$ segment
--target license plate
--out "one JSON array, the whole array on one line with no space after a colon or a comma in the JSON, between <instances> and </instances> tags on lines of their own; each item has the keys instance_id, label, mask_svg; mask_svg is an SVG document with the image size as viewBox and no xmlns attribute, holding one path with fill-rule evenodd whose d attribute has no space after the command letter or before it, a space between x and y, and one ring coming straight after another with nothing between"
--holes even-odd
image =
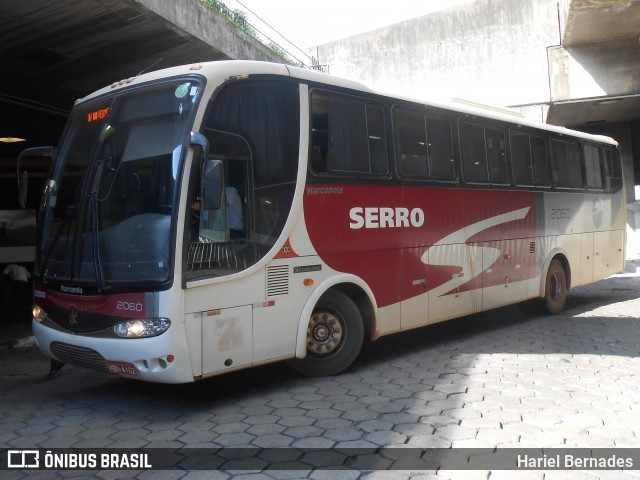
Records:
<instances>
[{"instance_id":1,"label":"license plate","mask_svg":"<svg viewBox=\"0 0 640 480\"><path fill-rule=\"evenodd\" d=\"M107 361L107 365L110 373L118 375L137 375L138 371L134 365L126 362Z\"/></svg>"}]
</instances>

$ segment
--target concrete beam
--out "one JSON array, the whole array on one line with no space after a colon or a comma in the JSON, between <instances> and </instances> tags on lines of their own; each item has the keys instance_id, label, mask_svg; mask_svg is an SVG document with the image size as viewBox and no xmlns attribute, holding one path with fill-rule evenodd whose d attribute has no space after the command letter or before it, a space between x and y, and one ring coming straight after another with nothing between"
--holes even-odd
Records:
<instances>
[{"instance_id":1,"label":"concrete beam","mask_svg":"<svg viewBox=\"0 0 640 480\"><path fill-rule=\"evenodd\" d=\"M552 102L598 97L634 95L640 93L640 48L636 38L617 41L568 47L553 47L549 49L549 71Z\"/></svg>"},{"instance_id":2,"label":"concrete beam","mask_svg":"<svg viewBox=\"0 0 640 480\"><path fill-rule=\"evenodd\" d=\"M198 0L177 0L167 1L147 0L132 0L133 2L158 15L170 24L192 36L210 45L229 59L245 59L283 63L284 59L253 37L244 32L223 16L213 11Z\"/></svg>"},{"instance_id":3,"label":"concrete beam","mask_svg":"<svg viewBox=\"0 0 640 480\"><path fill-rule=\"evenodd\" d=\"M562 43L565 47L630 38L638 39L640 20L640 0L561 0L559 4L560 8L560 17L562 28Z\"/></svg>"}]
</instances>

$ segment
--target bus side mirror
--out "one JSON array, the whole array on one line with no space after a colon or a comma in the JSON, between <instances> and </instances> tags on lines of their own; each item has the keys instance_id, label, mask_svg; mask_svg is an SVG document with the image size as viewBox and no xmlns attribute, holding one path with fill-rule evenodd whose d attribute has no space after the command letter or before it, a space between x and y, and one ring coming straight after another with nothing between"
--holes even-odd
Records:
<instances>
[{"instance_id":1,"label":"bus side mirror","mask_svg":"<svg viewBox=\"0 0 640 480\"><path fill-rule=\"evenodd\" d=\"M223 182L223 165L221 160L216 159L206 160L203 168L201 186L202 184L202 194L201 196L203 209L219 209L222 204Z\"/></svg>"},{"instance_id":2,"label":"bus side mirror","mask_svg":"<svg viewBox=\"0 0 640 480\"><path fill-rule=\"evenodd\" d=\"M20 153L17 158L17 166L18 200L20 205L23 210L26 206L26 204L28 189L28 175L27 170L21 171L21 164L24 157L48 157L51 161L55 154L55 148L52 146L46 146L44 147L35 147L26 149L21 152Z\"/></svg>"},{"instance_id":3,"label":"bus side mirror","mask_svg":"<svg viewBox=\"0 0 640 480\"><path fill-rule=\"evenodd\" d=\"M193 147L197 147L201 149L203 157L206 158L208 154L209 146L209 142L206 136L200 133L196 132L190 132L189 144Z\"/></svg>"}]
</instances>

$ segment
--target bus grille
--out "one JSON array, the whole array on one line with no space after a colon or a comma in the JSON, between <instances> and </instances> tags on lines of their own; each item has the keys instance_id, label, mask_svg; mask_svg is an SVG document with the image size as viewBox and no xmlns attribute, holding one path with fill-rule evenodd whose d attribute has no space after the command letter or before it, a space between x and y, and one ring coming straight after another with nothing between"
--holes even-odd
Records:
<instances>
[{"instance_id":1,"label":"bus grille","mask_svg":"<svg viewBox=\"0 0 640 480\"><path fill-rule=\"evenodd\" d=\"M288 295L289 293L289 265L276 266L268 267L267 272L267 297L272 297Z\"/></svg>"},{"instance_id":2,"label":"bus grille","mask_svg":"<svg viewBox=\"0 0 640 480\"><path fill-rule=\"evenodd\" d=\"M59 360L66 363L77 365L83 367L101 371L107 373L109 372L105 358L103 357L97 352L91 349L67 344L59 342L52 342L50 346L51 353Z\"/></svg>"}]
</instances>

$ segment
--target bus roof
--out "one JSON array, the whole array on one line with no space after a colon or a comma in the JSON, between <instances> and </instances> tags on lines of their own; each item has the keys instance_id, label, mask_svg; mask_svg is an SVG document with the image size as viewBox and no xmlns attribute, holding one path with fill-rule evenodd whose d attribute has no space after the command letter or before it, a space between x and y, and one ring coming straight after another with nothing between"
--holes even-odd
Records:
<instances>
[{"instance_id":1,"label":"bus roof","mask_svg":"<svg viewBox=\"0 0 640 480\"><path fill-rule=\"evenodd\" d=\"M373 88L363 83L310 70L276 63L242 60L225 60L177 66L145 73L115 82L76 101L76 105L127 86L188 74L199 74L209 78L215 76L227 79L255 75L274 75L287 76L301 80L344 88L394 99L421 104L425 106L448 110L462 114L487 118L517 125L526 126L551 132L614 145L619 145L614 139L601 135L595 135L567 128L525 119L517 111L506 107L486 105L468 100L454 99L447 101L416 98Z\"/></svg>"}]
</instances>

